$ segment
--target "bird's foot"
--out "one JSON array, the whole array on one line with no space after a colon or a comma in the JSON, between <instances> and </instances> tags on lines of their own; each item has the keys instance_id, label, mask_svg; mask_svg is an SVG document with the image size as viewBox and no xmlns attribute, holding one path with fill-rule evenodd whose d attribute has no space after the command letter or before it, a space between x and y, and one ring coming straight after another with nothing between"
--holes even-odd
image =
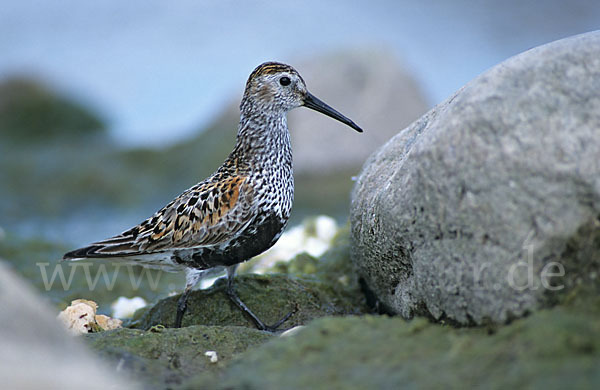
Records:
<instances>
[{"instance_id":1,"label":"bird's foot","mask_svg":"<svg viewBox=\"0 0 600 390\"><path fill-rule=\"evenodd\" d=\"M298 305L296 304L294 309L288 313L274 324L272 325L267 325L254 314L238 296L233 288L230 283L226 291L226 292L231 301L248 317L252 320L257 329L274 333L280 331L278 328L290 318L294 314L298 311Z\"/></svg>"},{"instance_id":2,"label":"bird's foot","mask_svg":"<svg viewBox=\"0 0 600 390\"><path fill-rule=\"evenodd\" d=\"M258 322L255 321L255 324L258 329L261 330L267 331L272 333L284 331L288 329L279 329L280 326L284 324L287 320L299 310L298 304L295 304L294 309L288 313L273 325L267 325L265 324L257 318Z\"/></svg>"}]
</instances>

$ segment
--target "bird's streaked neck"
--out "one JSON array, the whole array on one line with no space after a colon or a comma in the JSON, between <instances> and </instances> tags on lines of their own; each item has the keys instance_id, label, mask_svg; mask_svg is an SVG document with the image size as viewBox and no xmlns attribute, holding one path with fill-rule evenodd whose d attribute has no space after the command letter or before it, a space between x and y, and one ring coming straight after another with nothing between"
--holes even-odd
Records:
<instances>
[{"instance_id":1,"label":"bird's streaked neck","mask_svg":"<svg viewBox=\"0 0 600 390\"><path fill-rule=\"evenodd\" d=\"M276 142L279 138L282 142L289 142L289 134L287 126L287 110L266 104L257 104L251 100L244 99L240 107L241 113L237 139L238 143L248 140L262 140L266 142L273 137Z\"/></svg>"},{"instance_id":2,"label":"bird's streaked neck","mask_svg":"<svg viewBox=\"0 0 600 390\"><path fill-rule=\"evenodd\" d=\"M251 104L251 102L246 101L241 104L241 114L237 137L236 148L238 151L249 157L254 156L259 159L266 155L280 155L284 161L291 160L291 150L290 137L287 125L287 111L279 109Z\"/></svg>"}]
</instances>

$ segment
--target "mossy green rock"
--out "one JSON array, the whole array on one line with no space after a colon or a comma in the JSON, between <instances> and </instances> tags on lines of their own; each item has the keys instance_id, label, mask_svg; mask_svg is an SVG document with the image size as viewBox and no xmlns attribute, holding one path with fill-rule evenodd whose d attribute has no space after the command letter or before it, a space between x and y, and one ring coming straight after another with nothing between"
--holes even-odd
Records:
<instances>
[{"instance_id":1,"label":"mossy green rock","mask_svg":"<svg viewBox=\"0 0 600 390\"><path fill-rule=\"evenodd\" d=\"M291 311L297 311L283 326L287 328L306 323L312 319L330 315L361 314L364 308L356 305L356 301L353 296L337 290L333 287L315 279L298 278L285 275L253 275L236 276L235 288L239 296L256 315L268 324L274 323ZM210 289L193 291L189 298L187 311L183 319L182 326L199 325L230 325L255 327L228 298L225 292L225 280L221 279ZM178 295L163 299L153 306L137 312L130 326L140 329L147 329L156 325L173 326L176 314Z\"/></svg>"},{"instance_id":2,"label":"mossy green rock","mask_svg":"<svg viewBox=\"0 0 600 390\"><path fill-rule=\"evenodd\" d=\"M125 328L99 333L89 334L85 336L90 346L102 356L112 363L114 367L129 373L133 379L140 381L148 388L169 388L180 383L190 376L203 372L220 370L234 357L251 346L263 343L274 336L269 333L242 327L192 326L187 328L177 329L160 328L154 331L145 331ZM210 357L204 354L208 351L215 351L218 360L212 363Z\"/></svg>"},{"instance_id":3,"label":"mossy green rock","mask_svg":"<svg viewBox=\"0 0 600 390\"><path fill-rule=\"evenodd\" d=\"M600 388L600 300L576 309L561 307L543 311L499 329L473 328L455 328L431 323L423 318L410 321L382 316L373 316L318 319L291 337L277 338L243 354L219 375L201 374L186 383L186 388L235 389L356 389L441 388Z\"/></svg>"}]
</instances>

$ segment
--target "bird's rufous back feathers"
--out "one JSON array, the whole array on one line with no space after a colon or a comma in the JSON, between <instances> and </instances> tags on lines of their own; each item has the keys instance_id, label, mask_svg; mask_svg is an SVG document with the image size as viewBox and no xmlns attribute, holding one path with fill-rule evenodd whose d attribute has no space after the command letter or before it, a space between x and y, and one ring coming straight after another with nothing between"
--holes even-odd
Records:
<instances>
[{"instance_id":1,"label":"bird's rufous back feathers","mask_svg":"<svg viewBox=\"0 0 600 390\"><path fill-rule=\"evenodd\" d=\"M251 221L254 215L255 206L252 202L252 192L245 176L231 176L215 181L207 180L191 188L145 221L119 235L90 245L65 254L64 259L92 257L126 257L156 252L165 249L186 249L198 246L218 245L231 239Z\"/></svg>"}]
</instances>

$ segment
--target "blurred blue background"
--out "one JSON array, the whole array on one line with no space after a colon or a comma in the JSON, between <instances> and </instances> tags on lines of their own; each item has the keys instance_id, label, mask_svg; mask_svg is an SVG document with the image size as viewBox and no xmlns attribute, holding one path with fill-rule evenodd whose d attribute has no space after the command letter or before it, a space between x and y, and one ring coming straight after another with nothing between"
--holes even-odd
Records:
<instances>
[{"instance_id":1,"label":"blurred blue background","mask_svg":"<svg viewBox=\"0 0 600 390\"><path fill-rule=\"evenodd\" d=\"M475 76L508 57L538 45L600 27L600 2L592 0L418 1L245 1L200 1L184 0L173 2L146 0L86 2L71 0L57 2L4 0L0 13L0 79L17 74L34 75L96 110L107 122L109 133L122 145L165 145L179 141L211 122L231 98L241 96L247 75L258 64L266 60L278 60L293 63L308 56L338 48L378 46L389 48L404 64L420 84L430 106L437 104Z\"/></svg>"}]
</instances>

